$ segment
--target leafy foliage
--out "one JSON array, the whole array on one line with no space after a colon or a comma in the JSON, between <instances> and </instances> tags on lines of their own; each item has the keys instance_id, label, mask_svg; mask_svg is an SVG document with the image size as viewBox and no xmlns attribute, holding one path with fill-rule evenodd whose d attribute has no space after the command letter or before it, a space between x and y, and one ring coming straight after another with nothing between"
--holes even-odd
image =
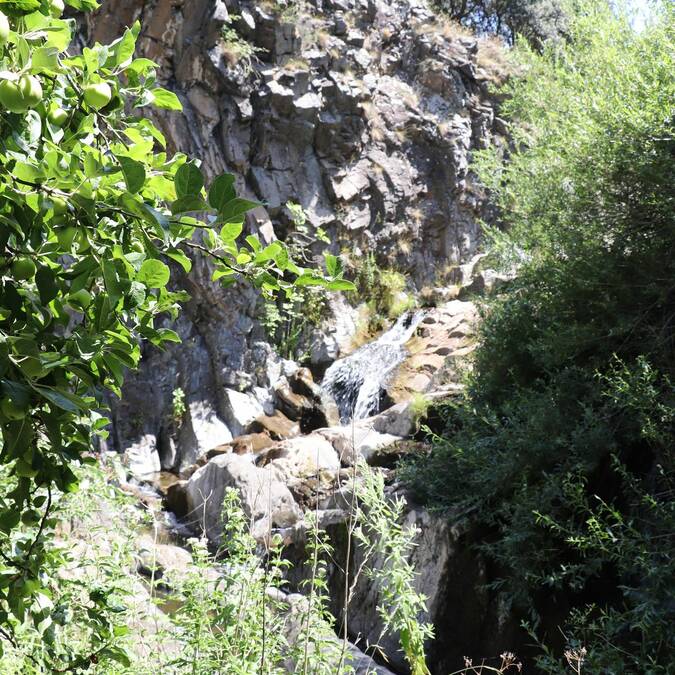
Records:
<instances>
[{"instance_id":1,"label":"leafy foliage","mask_svg":"<svg viewBox=\"0 0 675 675\"><path fill-rule=\"evenodd\" d=\"M381 268L378 264L375 255L371 252L364 256L357 266L354 279L355 291L351 296L353 300L367 299L368 319L365 329L369 334L382 329L391 320L396 319L406 311L415 307L415 300L413 296L406 293L406 277L401 273L394 270Z\"/></svg>"},{"instance_id":2,"label":"leafy foliage","mask_svg":"<svg viewBox=\"0 0 675 675\"><path fill-rule=\"evenodd\" d=\"M566 635L569 655L584 652L589 672L667 673L672 671L675 596L669 580L674 574L673 517L675 405L673 344L675 223L673 219L673 6L665 3L657 9L655 25L636 35L625 17L602 2L588 3L570 25L570 43L546 46L542 55L521 48L526 77L508 84L505 112L512 121L514 152L505 165L495 154L484 153L477 166L501 207L504 229L491 231L493 247L507 267L518 266L518 277L502 295L487 302L466 402L446 408L448 424L428 461L407 467L408 478L437 506L475 517L489 529L484 548L505 573L495 585L527 620L528 629L548 647L537 663L543 672L562 673L566 659L559 635ZM551 603L571 607L563 626L546 618Z\"/></svg>"},{"instance_id":3,"label":"leafy foliage","mask_svg":"<svg viewBox=\"0 0 675 675\"><path fill-rule=\"evenodd\" d=\"M179 340L176 333L162 324L176 315L186 293L169 289L170 262L190 271L189 250L209 256L213 263L213 279L228 287L244 277L266 296L294 286L344 284L340 274L324 275L294 263L281 241L263 246L255 235L244 236L244 214L256 204L236 196L232 174L217 176L208 186L198 164L179 154L168 157L162 132L137 114L149 105L179 112L181 105L175 94L155 86L155 66L150 60L133 58L138 23L111 44L86 47L75 57L68 52L75 22L61 19L59 2L2 3L9 15L5 40L0 29L0 274L0 463L10 470L10 486L0 497L0 636L11 643L19 626L29 620L43 627L45 658L57 658L56 638L50 630L49 580L44 573L47 553L43 543L56 524L51 512L53 499L78 487L72 464L86 460L94 433L104 437L108 421L101 413L105 389L119 394L125 370L138 364L142 339L159 346ZM69 1L77 9L93 8L91 0ZM196 217L208 213L208 224ZM95 628L105 634L104 623Z\"/></svg>"},{"instance_id":4,"label":"leafy foliage","mask_svg":"<svg viewBox=\"0 0 675 675\"><path fill-rule=\"evenodd\" d=\"M307 354L312 331L321 325L328 315L328 297L325 286L307 284L285 289L284 294L279 294L274 298L262 298L259 308L259 317L270 341L281 356L303 361ZM303 259L310 265L311 261L306 249L313 244L329 244L330 240L322 228L312 228L308 222L305 212L299 204L287 201L286 207L291 215L293 228L284 239L291 256L296 259ZM328 290L350 290L354 284L343 279L344 270L340 258L325 252L324 257L327 273L337 280L328 285Z\"/></svg>"},{"instance_id":5,"label":"leafy foliage","mask_svg":"<svg viewBox=\"0 0 675 675\"><path fill-rule=\"evenodd\" d=\"M541 47L545 41L565 33L570 3L565 0L438 0L437 6L453 19L483 34L493 34L501 37L511 44L515 42L516 36L521 35L534 46Z\"/></svg>"}]
</instances>

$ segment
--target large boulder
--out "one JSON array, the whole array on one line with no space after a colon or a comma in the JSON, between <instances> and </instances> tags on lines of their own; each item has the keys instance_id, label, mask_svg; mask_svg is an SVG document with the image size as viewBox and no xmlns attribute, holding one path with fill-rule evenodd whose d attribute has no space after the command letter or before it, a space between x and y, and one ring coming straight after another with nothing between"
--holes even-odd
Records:
<instances>
[{"instance_id":1,"label":"large boulder","mask_svg":"<svg viewBox=\"0 0 675 675\"><path fill-rule=\"evenodd\" d=\"M223 529L223 502L226 488L233 488L239 493L242 507L250 521L252 534L258 541L266 541L272 529L290 527L300 520L302 514L290 491L273 470L257 467L248 455L226 454L214 458L192 475L186 486L186 497L189 517L194 527L201 529L212 543L220 543Z\"/></svg>"},{"instance_id":2,"label":"large boulder","mask_svg":"<svg viewBox=\"0 0 675 675\"><path fill-rule=\"evenodd\" d=\"M414 589L427 598L427 612L418 618L433 625L435 637L427 646L427 658L433 675L442 675L461 670L464 655L497 655L505 651L514 651L522 647L522 636L518 631L518 622L497 599L497 594L486 585L495 577L475 545L482 540L483 535L466 518L451 522L447 516L435 515L410 503L402 515L402 525L416 530L408 559L415 570ZM345 611L345 570L350 569L349 581L351 597L348 612L348 629L350 637L369 655L374 645L386 655L389 667L400 674L409 672L400 648L399 635L395 633L384 633L384 621L379 609L386 591L366 572L367 568L386 568L388 561L377 557L364 560L364 548L348 536L348 519L343 517L326 526L329 540L333 547L328 572L328 581L331 612L340 623ZM309 572L297 562L290 573L292 586L298 585ZM296 562L308 556L298 538L288 555ZM348 490L341 498L341 503L352 501ZM390 497L409 497L396 490Z\"/></svg>"},{"instance_id":3,"label":"large boulder","mask_svg":"<svg viewBox=\"0 0 675 675\"><path fill-rule=\"evenodd\" d=\"M329 481L334 480L341 467L340 459L332 443L318 433L287 440L276 444L268 448L261 453L257 460L258 465L267 467L276 472L279 477L287 483L314 477L319 477Z\"/></svg>"}]
</instances>

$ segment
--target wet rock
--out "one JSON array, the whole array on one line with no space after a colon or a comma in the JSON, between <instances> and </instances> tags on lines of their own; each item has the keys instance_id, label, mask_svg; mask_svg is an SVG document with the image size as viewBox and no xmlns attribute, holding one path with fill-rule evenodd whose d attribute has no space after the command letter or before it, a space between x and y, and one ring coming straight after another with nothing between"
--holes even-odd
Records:
<instances>
[{"instance_id":1,"label":"wet rock","mask_svg":"<svg viewBox=\"0 0 675 675\"><path fill-rule=\"evenodd\" d=\"M256 467L248 456L228 454L216 457L195 472L188 482L186 488L188 510L193 527L203 531L211 542L220 544L222 533L222 508L225 490L231 487L239 493L243 510L251 522L251 534L259 541L266 541L272 528L290 527L303 517L289 490L271 469Z\"/></svg>"},{"instance_id":2,"label":"wet rock","mask_svg":"<svg viewBox=\"0 0 675 675\"><path fill-rule=\"evenodd\" d=\"M163 504L165 509L175 514L177 518L182 519L186 517L188 513L188 505L186 489L187 484L187 480L181 479L168 488L164 497Z\"/></svg>"},{"instance_id":3,"label":"wet rock","mask_svg":"<svg viewBox=\"0 0 675 675\"><path fill-rule=\"evenodd\" d=\"M175 545L158 543L149 535L142 535L137 541L137 571L142 575L156 579L161 579L166 576L175 577L186 572L188 567L192 564L192 555L184 549Z\"/></svg>"},{"instance_id":4,"label":"wet rock","mask_svg":"<svg viewBox=\"0 0 675 675\"><path fill-rule=\"evenodd\" d=\"M145 476L159 472L161 469L161 464L157 448L157 440L155 436L151 434L146 434L135 443L128 447L125 453L125 463L131 474L137 477Z\"/></svg>"},{"instance_id":5,"label":"wet rock","mask_svg":"<svg viewBox=\"0 0 675 675\"><path fill-rule=\"evenodd\" d=\"M272 415L262 415L249 424L247 431L250 433L267 433L273 440L283 440L300 435L300 427L298 423L291 420L278 410Z\"/></svg>"},{"instance_id":6,"label":"wet rock","mask_svg":"<svg viewBox=\"0 0 675 675\"><path fill-rule=\"evenodd\" d=\"M300 368L288 377L288 382L291 388L295 393L308 398L316 402L321 402L321 389L319 385L315 383L311 371L307 368Z\"/></svg>"},{"instance_id":7,"label":"wet rock","mask_svg":"<svg viewBox=\"0 0 675 675\"><path fill-rule=\"evenodd\" d=\"M292 376L296 391L290 381L283 381L275 388L276 402L280 411L293 421L297 421L303 434L328 425L328 416L321 399L321 391L313 381L307 369L299 369L306 372L305 376L298 376L297 373ZM309 395L298 393L300 391L307 391Z\"/></svg>"}]
</instances>

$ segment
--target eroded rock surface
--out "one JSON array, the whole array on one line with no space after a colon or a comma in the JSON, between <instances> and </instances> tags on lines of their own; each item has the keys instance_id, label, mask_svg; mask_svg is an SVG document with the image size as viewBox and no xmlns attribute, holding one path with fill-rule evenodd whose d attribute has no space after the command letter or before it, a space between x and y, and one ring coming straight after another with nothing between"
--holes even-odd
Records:
<instances>
[{"instance_id":1,"label":"eroded rock surface","mask_svg":"<svg viewBox=\"0 0 675 675\"><path fill-rule=\"evenodd\" d=\"M410 353L387 386L386 395L397 405L376 416L343 426L321 398L314 381L297 364L275 355L259 322L257 293L243 285L224 290L212 280L208 263L197 257L189 278L175 269L176 282L192 295L175 327L183 342L161 353L146 346L141 369L127 379L122 402L113 404L112 447L125 452L134 472L145 475L161 470L181 472L182 479L168 489L164 502L217 544L222 536L221 512L225 488L236 487L259 542L265 542L273 530L301 549L304 530L302 505L318 503L321 525L329 528L339 561L345 559L345 514L351 502L352 467L359 456L381 466L416 429L416 413L408 401L415 392L432 398L460 393L453 366L471 352L476 311L468 296L509 281L487 270L477 271L481 219L490 219L488 201L469 168L472 151L502 142L505 130L488 89L495 76L479 41L440 21L423 0L309 0L283 8L262 0L107 0L89 23L90 38L108 43L138 18L143 24L139 45L142 54L158 62L158 81L179 94L186 114L152 112L170 147L201 158L206 174L235 173L239 192L264 204L250 215L246 227L266 242L288 236L293 227L288 202L298 202L306 212L310 232L323 227L332 241L328 248L356 268L365 253L375 252L381 265L403 271L412 290L433 302L406 348ZM437 639L429 648L434 674L458 668L465 652L493 654L508 646L508 625L480 584L486 579L483 562L469 549L473 535L466 524L453 526L411 505L405 521L419 528L412 560L421 572L417 587L429 597L429 618L436 626ZM330 300L330 319L314 330L307 345L309 363L323 370L343 355L358 324L358 315L340 295ZM377 640L382 625L376 611L380 591L364 577L357 585L349 631L365 640ZM251 62L237 60L223 31L234 13L237 33L257 50ZM341 617L341 576L337 564L330 575L336 617ZM395 636L381 645L398 669L402 666ZM178 416L172 402L179 387L185 394L186 411ZM304 246L309 257L318 258L327 245L317 240ZM352 547L352 570L358 567L357 551Z\"/></svg>"},{"instance_id":2,"label":"eroded rock surface","mask_svg":"<svg viewBox=\"0 0 675 675\"><path fill-rule=\"evenodd\" d=\"M307 212L309 230L321 226L330 235L332 252L348 251L355 266L364 252L375 251L381 264L403 270L415 289L445 287L474 254L480 238L479 219L489 216L484 194L468 167L472 150L499 142L505 127L496 115L489 89L495 71L478 40L443 22L422 0L312 0L287 6L256 0L152 0L107 0L98 13L88 18L88 38L104 42L117 38L126 26L141 19L140 52L158 63L158 80L179 94L186 113L152 113L167 137L170 150L182 150L202 159L206 173L235 172L240 193L264 203L250 218L247 227L267 241L287 235L292 221L286 202L299 202ZM176 329L184 341L161 354L147 347L140 373L127 380L123 403L115 406L111 445L120 451L142 442L143 468L182 469L208 450L243 432L253 416L273 414L276 386L287 373L287 363L274 356L256 319L256 294L243 286L224 290L211 281L207 263L198 259L188 280L177 271L177 282L192 294ZM308 346L313 364L328 364L338 356L354 318L332 304L336 317L316 333ZM233 45L222 34L235 13L234 28L256 50L253 60L237 60ZM172 392L179 387L186 393L187 411L179 426L172 418ZM319 242L305 246L309 255L318 255L326 244Z\"/></svg>"}]
</instances>

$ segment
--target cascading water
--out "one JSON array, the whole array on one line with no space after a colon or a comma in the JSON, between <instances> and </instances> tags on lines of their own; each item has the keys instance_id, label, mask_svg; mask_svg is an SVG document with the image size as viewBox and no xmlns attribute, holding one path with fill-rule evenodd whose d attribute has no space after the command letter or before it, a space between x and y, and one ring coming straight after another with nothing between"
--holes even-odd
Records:
<instances>
[{"instance_id":1,"label":"cascading water","mask_svg":"<svg viewBox=\"0 0 675 675\"><path fill-rule=\"evenodd\" d=\"M368 417L379 412L385 388L398 365L404 360L408 353L404 345L410 339L423 316L422 312L408 313L402 315L391 328L374 341L362 346L352 354L333 363L326 372L321 386L324 392L335 400L343 423Z\"/></svg>"}]
</instances>

